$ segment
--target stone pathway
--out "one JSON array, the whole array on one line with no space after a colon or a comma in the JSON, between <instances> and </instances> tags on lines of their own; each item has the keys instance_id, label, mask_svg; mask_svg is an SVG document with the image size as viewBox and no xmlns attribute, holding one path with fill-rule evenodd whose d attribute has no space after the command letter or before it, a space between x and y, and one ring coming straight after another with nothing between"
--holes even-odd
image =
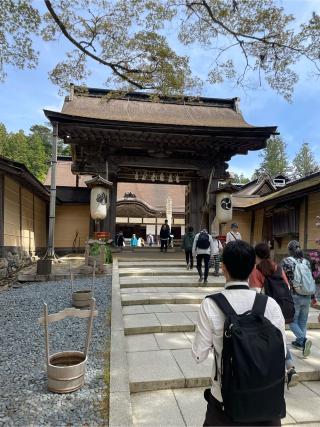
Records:
<instances>
[{"instance_id":1,"label":"stone pathway","mask_svg":"<svg viewBox=\"0 0 320 427\"><path fill-rule=\"evenodd\" d=\"M124 425L145 426L202 426L206 406L203 397L204 388L209 387L213 362L212 357L198 366L193 360L190 349L193 338L199 305L204 297L210 293L219 292L225 283L223 278L210 277L208 286L204 288L198 285L196 272L187 272L181 259L159 261L149 259L129 261L120 259L114 262L113 288L112 339L111 345L110 426ZM317 319L319 311L311 309L308 324L310 337L313 341L312 354L305 360L299 351L292 349L301 383L286 393L287 409L287 416L283 421L283 425L302 426L305 422L310 426L320 426L320 325ZM288 331L288 342L292 342L292 333ZM119 379L120 369L126 370ZM119 309L116 314L113 309Z\"/></svg>"}]
</instances>

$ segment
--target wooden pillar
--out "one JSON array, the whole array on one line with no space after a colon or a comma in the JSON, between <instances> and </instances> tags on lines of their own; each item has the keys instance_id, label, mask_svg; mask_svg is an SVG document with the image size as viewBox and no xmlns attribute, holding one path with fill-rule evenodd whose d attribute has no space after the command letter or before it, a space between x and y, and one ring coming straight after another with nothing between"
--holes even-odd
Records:
<instances>
[{"instance_id":1,"label":"wooden pillar","mask_svg":"<svg viewBox=\"0 0 320 427\"><path fill-rule=\"evenodd\" d=\"M308 228L309 202L309 198L307 194L304 198L304 228L303 245L303 249L306 250L308 249ZM301 237L299 235L299 239L301 242Z\"/></svg>"},{"instance_id":2,"label":"wooden pillar","mask_svg":"<svg viewBox=\"0 0 320 427\"><path fill-rule=\"evenodd\" d=\"M199 232L201 228L208 228L208 216L203 210L204 205L206 200L207 180L199 179L200 180L190 182L186 191L186 226L192 226L195 232Z\"/></svg>"},{"instance_id":3,"label":"wooden pillar","mask_svg":"<svg viewBox=\"0 0 320 427\"><path fill-rule=\"evenodd\" d=\"M110 190L110 203L108 209L107 216L106 218L101 225L102 230L110 232L113 238L115 236L116 228L116 213L117 191L117 182L113 180L113 185L111 189Z\"/></svg>"}]
</instances>

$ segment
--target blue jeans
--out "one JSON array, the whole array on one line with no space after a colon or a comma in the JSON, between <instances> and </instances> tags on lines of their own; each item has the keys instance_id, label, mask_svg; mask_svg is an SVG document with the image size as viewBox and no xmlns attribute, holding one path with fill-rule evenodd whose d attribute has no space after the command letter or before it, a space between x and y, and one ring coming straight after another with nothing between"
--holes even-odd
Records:
<instances>
[{"instance_id":1,"label":"blue jeans","mask_svg":"<svg viewBox=\"0 0 320 427\"><path fill-rule=\"evenodd\" d=\"M295 314L293 322L289 326L292 331L296 337L296 341L299 345L303 346L306 338L307 323L311 300L311 296L307 296L294 294L293 298L295 310Z\"/></svg>"}]
</instances>

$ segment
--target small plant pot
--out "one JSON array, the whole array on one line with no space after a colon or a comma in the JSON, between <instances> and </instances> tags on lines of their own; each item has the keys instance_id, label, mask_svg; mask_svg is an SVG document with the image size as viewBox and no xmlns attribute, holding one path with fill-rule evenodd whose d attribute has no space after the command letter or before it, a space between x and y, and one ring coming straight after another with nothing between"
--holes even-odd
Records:
<instances>
[{"instance_id":1,"label":"small plant pot","mask_svg":"<svg viewBox=\"0 0 320 427\"><path fill-rule=\"evenodd\" d=\"M82 351L70 351L68 352L62 352L56 353L50 356L47 370L48 376L48 390L57 393L69 393L80 389L84 384L84 379L87 359Z\"/></svg>"},{"instance_id":2,"label":"small plant pot","mask_svg":"<svg viewBox=\"0 0 320 427\"><path fill-rule=\"evenodd\" d=\"M82 290L74 291L72 294L72 305L75 307L79 308L86 307L90 306L91 298L93 297L93 293L92 290L91 290L85 289L87 290Z\"/></svg>"}]
</instances>

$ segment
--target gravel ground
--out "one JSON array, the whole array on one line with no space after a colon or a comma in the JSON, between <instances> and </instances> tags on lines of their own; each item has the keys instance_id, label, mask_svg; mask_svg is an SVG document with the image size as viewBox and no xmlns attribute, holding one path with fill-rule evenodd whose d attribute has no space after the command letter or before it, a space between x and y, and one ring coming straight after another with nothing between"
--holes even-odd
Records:
<instances>
[{"instance_id":1,"label":"gravel ground","mask_svg":"<svg viewBox=\"0 0 320 427\"><path fill-rule=\"evenodd\" d=\"M84 388L69 394L55 394L47 391L47 383L45 357L44 328L38 324L38 318L43 315L43 301L48 304L49 314L71 306L71 289L68 281L25 284L20 288L11 288L0 293L0 426L40 426L44 425L57 426L90 426L103 425L107 422L102 418L100 410L104 392L103 368L104 362L104 355L110 335L110 330L106 318L111 308L111 276L105 276L96 279L94 294L99 315L94 319L92 339L89 352ZM84 346L87 320L70 318L49 325L50 353L63 350L82 350ZM89 278L83 278L75 280L75 289L86 289Z\"/></svg>"}]
</instances>

